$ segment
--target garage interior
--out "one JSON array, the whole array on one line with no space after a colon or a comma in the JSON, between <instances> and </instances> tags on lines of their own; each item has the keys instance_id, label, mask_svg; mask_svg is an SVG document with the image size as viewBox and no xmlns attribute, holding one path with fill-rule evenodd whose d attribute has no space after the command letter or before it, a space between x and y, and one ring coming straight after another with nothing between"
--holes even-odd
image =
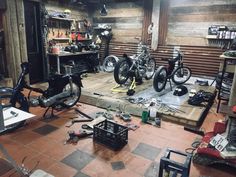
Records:
<instances>
[{"instance_id":1,"label":"garage interior","mask_svg":"<svg viewBox=\"0 0 236 177\"><path fill-rule=\"evenodd\" d=\"M206 1L182 0L0 0L0 7L0 176L7 177L29 176L34 177L159 177L165 176L202 177L232 177L236 175L236 77L234 77L236 60L236 0L210 0Z\"/></svg>"}]
</instances>

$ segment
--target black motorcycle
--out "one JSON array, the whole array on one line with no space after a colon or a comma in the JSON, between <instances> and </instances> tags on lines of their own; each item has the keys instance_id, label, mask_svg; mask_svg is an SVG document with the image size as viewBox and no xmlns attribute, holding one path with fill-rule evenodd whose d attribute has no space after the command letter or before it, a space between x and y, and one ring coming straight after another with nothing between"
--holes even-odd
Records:
<instances>
[{"instance_id":1,"label":"black motorcycle","mask_svg":"<svg viewBox=\"0 0 236 177\"><path fill-rule=\"evenodd\" d=\"M22 71L20 75L16 85L14 88L4 87L0 88L0 102L3 107L7 107L12 106L24 111L29 112L29 106L40 106L48 109L45 112L43 118L51 107L52 109L52 115L53 113L53 109L58 108L69 108L75 105L79 100L81 93L82 82L81 81L81 73L73 74L59 75L55 75L51 77L48 81L48 87L45 91L39 88L34 88L28 85L24 77L29 73L29 64L26 62L21 64ZM4 132L12 131L24 125L25 120L5 127ZM27 99L22 92L24 88L30 90ZM31 94L32 91L40 93L40 96L32 98Z\"/></svg>"}]
</instances>

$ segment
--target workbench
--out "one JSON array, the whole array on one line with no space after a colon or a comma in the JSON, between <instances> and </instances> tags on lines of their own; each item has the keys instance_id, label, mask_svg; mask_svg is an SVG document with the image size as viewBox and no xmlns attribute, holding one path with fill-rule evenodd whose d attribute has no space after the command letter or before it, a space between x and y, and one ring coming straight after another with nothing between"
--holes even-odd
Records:
<instances>
[{"instance_id":1,"label":"workbench","mask_svg":"<svg viewBox=\"0 0 236 177\"><path fill-rule=\"evenodd\" d=\"M71 60L75 62L78 65L83 65L84 67L83 69L87 68L88 72L93 72L97 70L97 66L99 65L99 61L98 52L96 51L84 51L82 52L77 52L73 53L69 52L62 52L58 54L48 53L47 56L48 70L48 74L51 73L64 74L62 71L62 64L66 64L67 62ZM81 72L77 70L82 68L76 68L76 66L74 72ZM55 67L56 65L56 69L55 71Z\"/></svg>"}]
</instances>

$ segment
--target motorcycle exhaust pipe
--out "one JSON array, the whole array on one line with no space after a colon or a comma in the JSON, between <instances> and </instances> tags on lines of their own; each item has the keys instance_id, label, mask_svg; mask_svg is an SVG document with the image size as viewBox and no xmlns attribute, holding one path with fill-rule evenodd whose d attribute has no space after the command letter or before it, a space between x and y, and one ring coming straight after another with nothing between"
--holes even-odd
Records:
<instances>
[{"instance_id":1,"label":"motorcycle exhaust pipe","mask_svg":"<svg viewBox=\"0 0 236 177\"><path fill-rule=\"evenodd\" d=\"M62 100L68 98L71 94L71 92L69 91L65 92L64 92L51 97L47 99L40 99L40 105L44 107L48 107L53 105L53 104L61 102Z\"/></svg>"}]
</instances>

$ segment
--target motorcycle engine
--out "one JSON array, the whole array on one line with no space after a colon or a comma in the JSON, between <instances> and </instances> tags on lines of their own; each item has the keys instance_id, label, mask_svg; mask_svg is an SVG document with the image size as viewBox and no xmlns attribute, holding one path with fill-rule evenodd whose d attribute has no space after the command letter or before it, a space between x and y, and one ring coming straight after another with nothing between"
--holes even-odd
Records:
<instances>
[{"instance_id":1,"label":"motorcycle engine","mask_svg":"<svg viewBox=\"0 0 236 177\"><path fill-rule=\"evenodd\" d=\"M141 77L145 77L144 76L146 72L146 68L142 66L140 66L139 69L139 74Z\"/></svg>"}]
</instances>

